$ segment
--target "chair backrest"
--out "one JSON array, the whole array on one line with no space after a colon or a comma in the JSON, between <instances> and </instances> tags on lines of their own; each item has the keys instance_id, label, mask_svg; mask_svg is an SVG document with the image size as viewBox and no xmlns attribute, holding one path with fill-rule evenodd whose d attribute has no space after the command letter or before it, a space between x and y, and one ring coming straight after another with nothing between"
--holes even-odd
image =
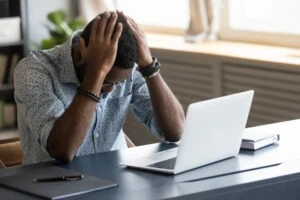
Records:
<instances>
[{"instance_id":1,"label":"chair backrest","mask_svg":"<svg viewBox=\"0 0 300 200\"><path fill-rule=\"evenodd\" d=\"M6 168L5 164L3 163L1 159L0 160L0 168Z\"/></svg>"},{"instance_id":2,"label":"chair backrest","mask_svg":"<svg viewBox=\"0 0 300 200\"><path fill-rule=\"evenodd\" d=\"M15 141L11 142L0 144L0 157L1 161L5 164L6 167L16 166L17 165L21 165L23 160L23 152L21 148L20 141Z\"/></svg>"},{"instance_id":3,"label":"chair backrest","mask_svg":"<svg viewBox=\"0 0 300 200\"><path fill-rule=\"evenodd\" d=\"M125 137L128 148L135 147L135 145L129 137L125 134Z\"/></svg>"}]
</instances>

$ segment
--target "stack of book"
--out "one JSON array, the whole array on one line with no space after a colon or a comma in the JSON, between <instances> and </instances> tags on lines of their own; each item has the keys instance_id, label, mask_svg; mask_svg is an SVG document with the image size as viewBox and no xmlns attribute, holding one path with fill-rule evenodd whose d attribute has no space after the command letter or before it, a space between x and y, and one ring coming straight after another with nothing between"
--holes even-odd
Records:
<instances>
[{"instance_id":1,"label":"stack of book","mask_svg":"<svg viewBox=\"0 0 300 200\"><path fill-rule=\"evenodd\" d=\"M17 64L20 58L20 55L16 53L15 53L11 55L1 54L0 55L0 85L7 84L13 84L14 71Z\"/></svg>"},{"instance_id":2,"label":"stack of book","mask_svg":"<svg viewBox=\"0 0 300 200\"><path fill-rule=\"evenodd\" d=\"M267 146L277 143L280 139L280 135L278 133L274 132L256 132L251 130L251 131L246 129L244 133L242 138L241 149L254 150L260 149Z\"/></svg>"},{"instance_id":3,"label":"stack of book","mask_svg":"<svg viewBox=\"0 0 300 200\"><path fill-rule=\"evenodd\" d=\"M12 128L16 126L16 105L17 104L8 102L0 101L0 129L8 128Z\"/></svg>"}]
</instances>

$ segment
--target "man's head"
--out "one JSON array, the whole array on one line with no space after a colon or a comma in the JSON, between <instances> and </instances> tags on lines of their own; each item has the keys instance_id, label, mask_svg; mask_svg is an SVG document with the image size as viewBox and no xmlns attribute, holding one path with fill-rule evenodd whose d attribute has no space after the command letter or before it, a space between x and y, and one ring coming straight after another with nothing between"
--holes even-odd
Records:
<instances>
[{"instance_id":1,"label":"man's head","mask_svg":"<svg viewBox=\"0 0 300 200\"><path fill-rule=\"evenodd\" d=\"M132 32L130 28L124 19L121 15L118 15L117 22L115 26L114 31L116 30L116 27L118 23L122 23L123 29L122 28L122 33L119 39L118 48L117 52L116 59L113 66L118 68L125 69L129 69L133 68L135 61L136 63L137 57L137 45L135 37ZM83 31L81 35L82 38L84 39L87 46L89 45L89 39L90 37L93 20L89 22ZM98 16L103 17L104 13L103 13Z\"/></svg>"}]
</instances>

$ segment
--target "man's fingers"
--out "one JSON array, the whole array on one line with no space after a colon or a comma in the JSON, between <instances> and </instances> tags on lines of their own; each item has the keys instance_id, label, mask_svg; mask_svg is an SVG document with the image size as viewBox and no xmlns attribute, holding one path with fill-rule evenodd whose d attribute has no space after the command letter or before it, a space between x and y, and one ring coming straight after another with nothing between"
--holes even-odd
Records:
<instances>
[{"instance_id":1,"label":"man's fingers","mask_svg":"<svg viewBox=\"0 0 300 200\"><path fill-rule=\"evenodd\" d=\"M100 38L102 39L104 36L105 30L110 17L110 13L109 12L105 12L100 22L99 23L97 30L97 39L101 39Z\"/></svg>"},{"instance_id":2,"label":"man's fingers","mask_svg":"<svg viewBox=\"0 0 300 200\"><path fill-rule=\"evenodd\" d=\"M112 36L114 29L117 19L118 16L117 13L113 13L110 18L108 24L106 28L105 34L105 38L110 39Z\"/></svg>"},{"instance_id":3,"label":"man's fingers","mask_svg":"<svg viewBox=\"0 0 300 200\"><path fill-rule=\"evenodd\" d=\"M138 26L134 23L133 22L133 21L128 19L127 22L127 23L131 30L137 40L140 39L140 38L142 35L140 30Z\"/></svg>"},{"instance_id":4,"label":"man's fingers","mask_svg":"<svg viewBox=\"0 0 300 200\"><path fill-rule=\"evenodd\" d=\"M97 33L98 25L101 19L101 18L102 17L99 16L95 17L94 21L93 21L91 30L90 39L91 42L94 42L96 38Z\"/></svg>"},{"instance_id":5,"label":"man's fingers","mask_svg":"<svg viewBox=\"0 0 300 200\"><path fill-rule=\"evenodd\" d=\"M128 18L122 11L117 10L117 14L120 16L126 21Z\"/></svg>"},{"instance_id":6,"label":"man's fingers","mask_svg":"<svg viewBox=\"0 0 300 200\"><path fill-rule=\"evenodd\" d=\"M127 23L129 23L134 29L138 29L138 25L136 24L134 20L129 17L127 17Z\"/></svg>"},{"instance_id":7,"label":"man's fingers","mask_svg":"<svg viewBox=\"0 0 300 200\"><path fill-rule=\"evenodd\" d=\"M112 38L113 43L118 43L119 39L121 35L122 31L123 28L122 23L118 23L117 26L116 31Z\"/></svg>"}]
</instances>

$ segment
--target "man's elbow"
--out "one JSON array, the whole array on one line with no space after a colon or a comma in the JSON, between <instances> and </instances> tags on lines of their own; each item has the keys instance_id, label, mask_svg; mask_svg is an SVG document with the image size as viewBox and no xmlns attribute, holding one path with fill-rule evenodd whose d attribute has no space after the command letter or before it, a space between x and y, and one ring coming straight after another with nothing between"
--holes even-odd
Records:
<instances>
[{"instance_id":1,"label":"man's elbow","mask_svg":"<svg viewBox=\"0 0 300 200\"><path fill-rule=\"evenodd\" d=\"M174 134L171 136L165 136L165 140L168 142L178 142L181 138L181 133L179 134Z\"/></svg>"},{"instance_id":2,"label":"man's elbow","mask_svg":"<svg viewBox=\"0 0 300 200\"><path fill-rule=\"evenodd\" d=\"M55 154L57 155L53 155L53 156L55 159L64 163L68 163L72 161L74 157L74 155L68 154Z\"/></svg>"},{"instance_id":3,"label":"man's elbow","mask_svg":"<svg viewBox=\"0 0 300 200\"><path fill-rule=\"evenodd\" d=\"M68 163L72 161L74 157L74 153L70 151L67 149L63 149L56 147L54 148L48 147L48 150L51 156L55 159L64 163Z\"/></svg>"},{"instance_id":4,"label":"man's elbow","mask_svg":"<svg viewBox=\"0 0 300 200\"><path fill-rule=\"evenodd\" d=\"M169 134L165 134L165 140L169 142L178 142L181 138L183 130L183 126L178 126L177 128L169 131Z\"/></svg>"}]
</instances>

